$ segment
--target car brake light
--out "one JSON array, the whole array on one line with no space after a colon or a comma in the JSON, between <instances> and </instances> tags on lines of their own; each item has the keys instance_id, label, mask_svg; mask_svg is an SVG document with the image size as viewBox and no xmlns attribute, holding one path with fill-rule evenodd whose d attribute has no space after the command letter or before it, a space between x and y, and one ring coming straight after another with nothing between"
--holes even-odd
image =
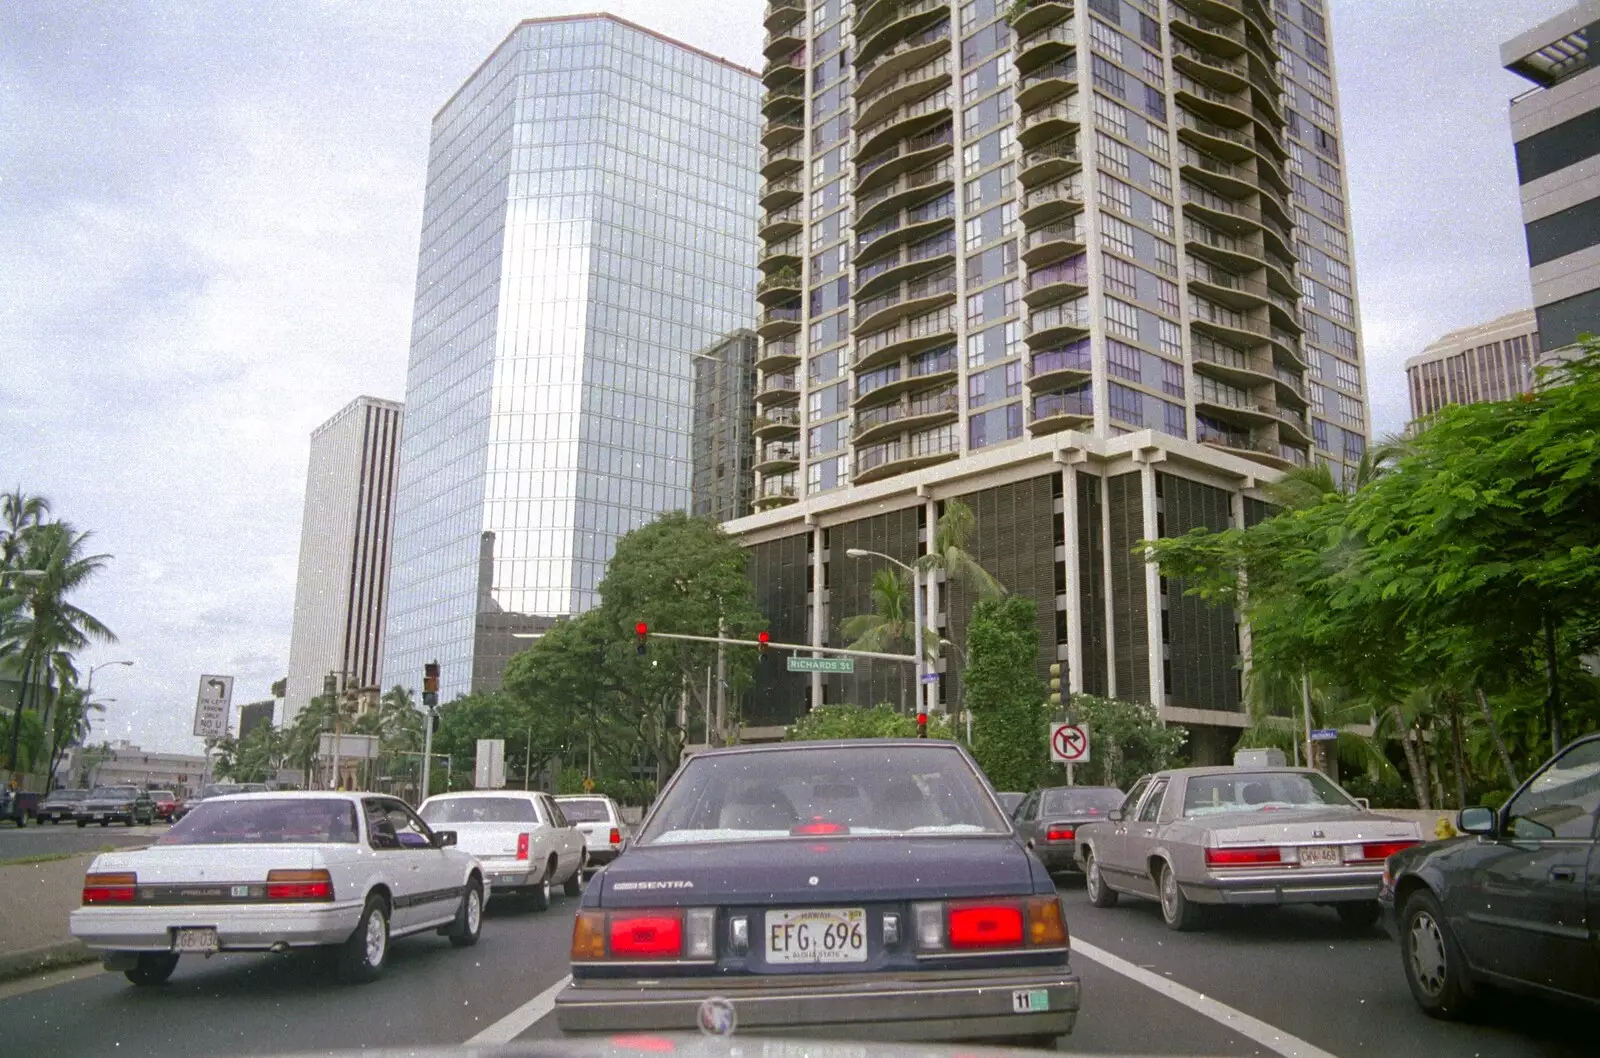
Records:
<instances>
[{"instance_id":1,"label":"car brake light","mask_svg":"<svg viewBox=\"0 0 1600 1058\"><path fill-rule=\"evenodd\" d=\"M609 954L614 957L649 958L678 958L683 952L683 912L677 908L645 911L613 912L607 925Z\"/></svg>"},{"instance_id":2,"label":"car brake light","mask_svg":"<svg viewBox=\"0 0 1600 1058\"><path fill-rule=\"evenodd\" d=\"M809 823L797 825L791 828L790 835L828 835L848 833L850 829L845 825L826 820L820 816L813 816Z\"/></svg>"},{"instance_id":3,"label":"car brake light","mask_svg":"<svg viewBox=\"0 0 1600 1058\"><path fill-rule=\"evenodd\" d=\"M1075 828L1068 826L1052 826L1047 829L1046 836L1046 841L1072 841L1075 837Z\"/></svg>"},{"instance_id":4,"label":"car brake light","mask_svg":"<svg viewBox=\"0 0 1600 1058\"><path fill-rule=\"evenodd\" d=\"M1056 897L1033 897L1026 901L1028 929L1028 945L1033 946L1064 946L1069 944L1068 932L1062 914L1060 900Z\"/></svg>"},{"instance_id":5,"label":"car brake light","mask_svg":"<svg viewBox=\"0 0 1600 1058\"><path fill-rule=\"evenodd\" d=\"M609 843L612 845L619 845L621 840L619 828L614 827L610 829L609 836Z\"/></svg>"},{"instance_id":6,"label":"car brake light","mask_svg":"<svg viewBox=\"0 0 1600 1058\"><path fill-rule=\"evenodd\" d=\"M1281 851L1276 847L1255 847L1251 848L1205 848L1205 861L1208 867L1248 867L1282 863Z\"/></svg>"},{"instance_id":7,"label":"car brake light","mask_svg":"<svg viewBox=\"0 0 1600 1058\"><path fill-rule=\"evenodd\" d=\"M270 870L267 876L266 895L268 900L303 901L332 900L334 895L331 877L327 870Z\"/></svg>"},{"instance_id":8,"label":"car brake light","mask_svg":"<svg viewBox=\"0 0 1600 1058\"><path fill-rule=\"evenodd\" d=\"M1024 915L1021 905L1013 902L999 903L985 901L953 903L949 905L947 930L950 948L958 949L1022 947L1024 935Z\"/></svg>"},{"instance_id":9,"label":"car brake light","mask_svg":"<svg viewBox=\"0 0 1600 1058\"><path fill-rule=\"evenodd\" d=\"M132 873L91 873L86 875L82 891L82 901L84 905L107 903L132 903L135 898L136 875Z\"/></svg>"},{"instance_id":10,"label":"car brake light","mask_svg":"<svg viewBox=\"0 0 1600 1058\"><path fill-rule=\"evenodd\" d=\"M530 834L524 833L518 836L516 857L518 860L525 861L529 859Z\"/></svg>"},{"instance_id":11,"label":"car brake light","mask_svg":"<svg viewBox=\"0 0 1600 1058\"><path fill-rule=\"evenodd\" d=\"M1375 862L1387 860L1390 856L1415 846L1420 843L1415 840L1397 840L1395 841L1367 843L1362 846L1362 860Z\"/></svg>"}]
</instances>

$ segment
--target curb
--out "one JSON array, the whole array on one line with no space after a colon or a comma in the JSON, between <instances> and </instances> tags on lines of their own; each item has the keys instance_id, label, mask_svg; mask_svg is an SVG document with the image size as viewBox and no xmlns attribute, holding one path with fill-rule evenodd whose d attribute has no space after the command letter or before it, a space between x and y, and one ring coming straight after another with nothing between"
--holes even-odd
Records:
<instances>
[{"instance_id":1,"label":"curb","mask_svg":"<svg viewBox=\"0 0 1600 1058\"><path fill-rule=\"evenodd\" d=\"M79 940L71 939L47 945L11 952L0 952L0 981L29 976L56 969L95 961L100 957L99 953L88 948Z\"/></svg>"}]
</instances>

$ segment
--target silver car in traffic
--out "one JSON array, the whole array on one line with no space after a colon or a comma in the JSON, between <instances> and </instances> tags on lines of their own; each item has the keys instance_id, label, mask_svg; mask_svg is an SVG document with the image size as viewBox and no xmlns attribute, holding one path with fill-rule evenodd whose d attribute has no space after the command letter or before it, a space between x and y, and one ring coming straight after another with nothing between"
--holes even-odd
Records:
<instances>
[{"instance_id":1,"label":"silver car in traffic","mask_svg":"<svg viewBox=\"0 0 1600 1058\"><path fill-rule=\"evenodd\" d=\"M1115 904L1120 893L1158 900L1167 926L1178 931L1201 926L1207 905L1274 905L1301 903L1332 905L1350 926L1371 926L1378 918L1377 895L1387 857L1422 841L1417 823L1368 811L1319 771L1294 768L1217 767L1171 769L1141 778L1107 819L1077 828L1075 850L1092 904L1105 909Z\"/></svg>"}]
</instances>

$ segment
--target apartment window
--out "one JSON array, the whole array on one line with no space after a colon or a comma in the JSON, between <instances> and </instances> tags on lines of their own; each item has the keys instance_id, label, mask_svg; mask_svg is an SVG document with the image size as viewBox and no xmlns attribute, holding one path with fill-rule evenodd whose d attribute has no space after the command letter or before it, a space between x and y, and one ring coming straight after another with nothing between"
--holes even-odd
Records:
<instances>
[{"instance_id":1,"label":"apartment window","mask_svg":"<svg viewBox=\"0 0 1600 1058\"><path fill-rule=\"evenodd\" d=\"M1093 96L1094 108L1098 124L1125 138L1128 136L1128 112L1126 108L1102 95L1095 93Z\"/></svg>"},{"instance_id":2,"label":"apartment window","mask_svg":"<svg viewBox=\"0 0 1600 1058\"><path fill-rule=\"evenodd\" d=\"M1136 257L1134 227L1116 216L1101 212L1102 235L1108 247L1128 257Z\"/></svg>"},{"instance_id":3,"label":"apartment window","mask_svg":"<svg viewBox=\"0 0 1600 1058\"><path fill-rule=\"evenodd\" d=\"M1310 36L1303 36L1302 39L1306 55L1311 61L1319 66L1328 67L1328 53L1326 48L1321 42Z\"/></svg>"},{"instance_id":4,"label":"apartment window","mask_svg":"<svg viewBox=\"0 0 1600 1058\"><path fill-rule=\"evenodd\" d=\"M1103 209L1113 209L1132 217L1133 188L1117 178L1103 174L1099 182L1100 194L1100 203Z\"/></svg>"},{"instance_id":5,"label":"apartment window","mask_svg":"<svg viewBox=\"0 0 1600 1058\"><path fill-rule=\"evenodd\" d=\"M1135 426L1144 425L1143 408L1143 394L1132 388L1115 383L1109 383L1108 389L1110 417Z\"/></svg>"},{"instance_id":6,"label":"apartment window","mask_svg":"<svg viewBox=\"0 0 1600 1058\"><path fill-rule=\"evenodd\" d=\"M967 336L967 365L969 369L1019 355L1023 349L1020 321L1012 320Z\"/></svg>"},{"instance_id":7,"label":"apartment window","mask_svg":"<svg viewBox=\"0 0 1600 1058\"><path fill-rule=\"evenodd\" d=\"M1327 272L1330 284L1344 291L1349 291L1351 287L1351 274L1349 266L1331 257L1325 257L1323 263Z\"/></svg>"},{"instance_id":8,"label":"apartment window","mask_svg":"<svg viewBox=\"0 0 1600 1058\"><path fill-rule=\"evenodd\" d=\"M1316 282L1311 276L1302 274L1300 278L1300 282L1303 298L1309 303L1314 304L1316 301L1318 286Z\"/></svg>"},{"instance_id":9,"label":"apartment window","mask_svg":"<svg viewBox=\"0 0 1600 1058\"><path fill-rule=\"evenodd\" d=\"M1111 375L1137 382L1142 381L1141 365L1143 354L1139 349L1115 340L1107 340L1107 370Z\"/></svg>"},{"instance_id":10,"label":"apartment window","mask_svg":"<svg viewBox=\"0 0 1600 1058\"><path fill-rule=\"evenodd\" d=\"M1327 409L1327 400L1329 391L1319 383L1311 382L1308 386L1308 392L1311 408L1316 411L1326 413Z\"/></svg>"},{"instance_id":11,"label":"apartment window","mask_svg":"<svg viewBox=\"0 0 1600 1058\"><path fill-rule=\"evenodd\" d=\"M1144 85L1144 108L1147 114L1155 119L1163 122L1167 120L1167 110L1165 96L1163 90L1154 86Z\"/></svg>"},{"instance_id":12,"label":"apartment window","mask_svg":"<svg viewBox=\"0 0 1600 1058\"><path fill-rule=\"evenodd\" d=\"M1359 391L1360 386L1359 369L1355 364L1336 358L1334 362L1335 366L1335 379L1340 386L1353 391Z\"/></svg>"},{"instance_id":13,"label":"apartment window","mask_svg":"<svg viewBox=\"0 0 1600 1058\"><path fill-rule=\"evenodd\" d=\"M1359 425L1363 422L1362 405L1359 399L1340 393L1339 400L1340 417L1343 421L1350 424Z\"/></svg>"},{"instance_id":14,"label":"apartment window","mask_svg":"<svg viewBox=\"0 0 1600 1058\"><path fill-rule=\"evenodd\" d=\"M1178 324L1163 318L1158 318L1159 346L1162 353L1168 356L1181 358L1183 354L1182 331Z\"/></svg>"},{"instance_id":15,"label":"apartment window","mask_svg":"<svg viewBox=\"0 0 1600 1058\"><path fill-rule=\"evenodd\" d=\"M967 212L974 212L995 203L1014 190L1015 164L1008 163L973 180L968 181L964 186L964 201Z\"/></svg>"},{"instance_id":16,"label":"apartment window","mask_svg":"<svg viewBox=\"0 0 1600 1058\"><path fill-rule=\"evenodd\" d=\"M962 33L966 33L980 23L985 23L994 19L998 5L998 0L975 0L960 6L960 28Z\"/></svg>"},{"instance_id":17,"label":"apartment window","mask_svg":"<svg viewBox=\"0 0 1600 1058\"><path fill-rule=\"evenodd\" d=\"M1108 289L1125 297L1137 297L1137 284L1138 268L1130 263L1107 253L1102 253L1103 269Z\"/></svg>"},{"instance_id":18,"label":"apartment window","mask_svg":"<svg viewBox=\"0 0 1600 1058\"><path fill-rule=\"evenodd\" d=\"M1102 132L1096 132L1097 156L1101 167L1125 177L1131 176L1129 161L1129 149L1125 144L1113 139Z\"/></svg>"},{"instance_id":19,"label":"apartment window","mask_svg":"<svg viewBox=\"0 0 1600 1058\"><path fill-rule=\"evenodd\" d=\"M966 263L968 285L976 285L993 281L1016 271L1017 249L1015 241L1008 241L980 253L968 257Z\"/></svg>"},{"instance_id":20,"label":"apartment window","mask_svg":"<svg viewBox=\"0 0 1600 1058\"><path fill-rule=\"evenodd\" d=\"M1323 236L1328 245L1343 256L1348 257L1349 253L1347 236L1341 228L1330 224L1323 224Z\"/></svg>"},{"instance_id":21,"label":"apartment window","mask_svg":"<svg viewBox=\"0 0 1600 1058\"><path fill-rule=\"evenodd\" d=\"M1104 300L1105 304L1106 325L1109 332L1137 341L1139 335L1138 310L1132 305L1107 295Z\"/></svg>"},{"instance_id":22,"label":"apartment window","mask_svg":"<svg viewBox=\"0 0 1600 1058\"><path fill-rule=\"evenodd\" d=\"M1354 324L1353 303L1351 298L1335 291L1329 290L1327 296L1329 313L1337 320L1343 323Z\"/></svg>"},{"instance_id":23,"label":"apartment window","mask_svg":"<svg viewBox=\"0 0 1600 1058\"><path fill-rule=\"evenodd\" d=\"M1173 208L1169 203L1152 199L1151 204L1151 226L1161 234L1169 236L1174 235L1174 215ZM1152 169L1152 175L1161 174L1163 181L1170 181L1170 174L1164 169ZM1173 193L1169 182L1166 187L1158 188L1169 196Z\"/></svg>"},{"instance_id":24,"label":"apartment window","mask_svg":"<svg viewBox=\"0 0 1600 1058\"><path fill-rule=\"evenodd\" d=\"M993 95L964 111L963 116L964 135L971 135L988 129L996 125L1010 120L1012 113L1012 95L1008 88Z\"/></svg>"},{"instance_id":25,"label":"apartment window","mask_svg":"<svg viewBox=\"0 0 1600 1058\"><path fill-rule=\"evenodd\" d=\"M1169 395L1181 397L1185 394L1184 368L1182 364L1161 358L1160 363L1160 384L1163 391Z\"/></svg>"},{"instance_id":26,"label":"apartment window","mask_svg":"<svg viewBox=\"0 0 1600 1058\"><path fill-rule=\"evenodd\" d=\"M1155 246L1155 258L1158 271L1171 275L1177 275L1177 253L1175 245L1159 238L1153 241ZM1170 207L1168 207L1168 214L1170 227Z\"/></svg>"},{"instance_id":27,"label":"apartment window","mask_svg":"<svg viewBox=\"0 0 1600 1058\"><path fill-rule=\"evenodd\" d=\"M1336 325L1331 325L1332 344L1338 352L1351 359L1356 358L1356 344L1354 332Z\"/></svg>"},{"instance_id":28,"label":"apartment window","mask_svg":"<svg viewBox=\"0 0 1600 1058\"><path fill-rule=\"evenodd\" d=\"M1160 24L1153 18L1141 12L1138 17L1140 25L1140 37L1143 43L1158 50L1161 46L1161 35ZM1159 68L1159 57L1157 64Z\"/></svg>"},{"instance_id":29,"label":"apartment window","mask_svg":"<svg viewBox=\"0 0 1600 1058\"><path fill-rule=\"evenodd\" d=\"M842 179L838 179L812 192L810 216L813 220L837 208L840 204L843 184Z\"/></svg>"},{"instance_id":30,"label":"apartment window","mask_svg":"<svg viewBox=\"0 0 1600 1058\"><path fill-rule=\"evenodd\" d=\"M1096 19L1090 19L1092 45L1095 50L1119 63L1123 63L1123 37L1111 27Z\"/></svg>"},{"instance_id":31,"label":"apartment window","mask_svg":"<svg viewBox=\"0 0 1600 1058\"><path fill-rule=\"evenodd\" d=\"M1089 10L1099 13L1114 22L1120 22L1120 0L1089 0Z\"/></svg>"},{"instance_id":32,"label":"apartment window","mask_svg":"<svg viewBox=\"0 0 1600 1058\"><path fill-rule=\"evenodd\" d=\"M994 53L1007 45L1012 36L1009 24L1002 21L993 23L979 30L974 34L963 39L961 46L961 60L963 67L971 64L974 60Z\"/></svg>"},{"instance_id":33,"label":"apartment window","mask_svg":"<svg viewBox=\"0 0 1600 1058\"><path fill-rule=\"evenodd\" d=\"M1179 315L1181 311L1179 292L1177 284L1164 278L1156 277L1158 303L1162 311L1175 315Z\"/></svg>"},{"instance_id":34,"label":"apartment window","mask_svg":"<svg viewBox=\"0 0 1600 1058\"><path fill-rule=\"evenodd\" d=\"M1014 66L1007 56L1001 56L984 63L964 75L962 79L962 104L967 106L983 95L1009 82Z\"/></svg>"},{"instance_id":35,"label":"apartment window","mask_svg":"<svg viewBox=\"0 0 1600 1058\"><path fill-rule=\"evenodd\" d=\"M1168 131L1164 128L1147 123L1146 128L1147 142L1151 153L1156 159L1164 164L1170 163L1170 137Z\"/></svg>"},{"instance_id":36,"label":"apartment window","mask_svg":"<svg viewBox=\"0 0 1600 1058\"><path fill-rule=\"evenodd\" d=\"M1111 95L1121 98L1127 98L1124 71L1099 55L1091 55L1092 82L1094 86Z\"/></svg>"},{"instance_id":37,"label":"apartment window","mask_svg":"<svg viewBox=\"0 0 1600 1058\"><path fill-rule=\"evenodd\" d=\"M1006 134L1012 130L1008 126L985 136L975 143L966 145L963 150L963 177L972 177L984 168L999 162L1009 155L1014 146L1014 139Z\"/></svg>"}]
</instances>

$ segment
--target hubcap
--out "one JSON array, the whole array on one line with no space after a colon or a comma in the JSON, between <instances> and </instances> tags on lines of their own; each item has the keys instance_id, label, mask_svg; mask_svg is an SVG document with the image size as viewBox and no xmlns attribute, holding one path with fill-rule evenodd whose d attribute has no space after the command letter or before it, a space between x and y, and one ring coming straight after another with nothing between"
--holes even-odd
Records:
<instances>
[{"instance_id":1,"label":"hubcap","mask_svg":"<svg viewBox=\"0 0 1600 1058\"><path fill-rule=\"evenodd\" d=\"M1100 879L1097 861L1091 859L1088 866L1087 887L1091 899L1098 898L1100 891Z\"/></svg>"},{"instance_id":2,"label":"hubcap","mask_svg":"<svg viewBox=\"0 0 1600 1058\"><path fill-rule=\"evenodd\" d=\"M1413 918L1409 936L1410 958L1414 976L1420 987L1430 996L1437 996L1443 991L1447 971L1445 946L1439 926L1428 912L1422 911Z\"/></svg>"},{"instance_id":3,"label":"hubcap","mask_svg":"<svg viewBox=\"0 0 1600 1058\"><path fill-rule=\"evenodd\" d=\"M386 932L385 923L381 912L375 911L368 918L365 943L367 961L369 966L379 966L383 959L386 943Z\"/></svg>"},{"instance_id":4,"label":"hubcap","mask_svg":"<svg viewBox=\"0 0 1600 1058\"><path fill-rule=\"evenodd\" d=\"M481 899L476 889L470 889L467 896L466 923L469 934L476 934L479 930L481 911Z\"/></svg>"},{"instance_id":5,"label":"hubcap","mask_svg":"<svg viewBox=\"0 0 1600 1058\"><path fill-rule=\"evenodd\" d=\"M547 903L550 901L552 893L552 887L547 877L546 879L542 884L542 894Z\"/></svg>"},{"instance_id":6,"label":"hubcap","mask_svg":"<svg viewBox=\"0 0 1600 1058\"><path fill-rule=\"evenodd\" d=\"M1162 873L1161 880L1161 903L1164 914L1169 920L1176 918L1178 893L1174 872L1169 868L1165 868Z\"/></svg>"}]
</instances>

